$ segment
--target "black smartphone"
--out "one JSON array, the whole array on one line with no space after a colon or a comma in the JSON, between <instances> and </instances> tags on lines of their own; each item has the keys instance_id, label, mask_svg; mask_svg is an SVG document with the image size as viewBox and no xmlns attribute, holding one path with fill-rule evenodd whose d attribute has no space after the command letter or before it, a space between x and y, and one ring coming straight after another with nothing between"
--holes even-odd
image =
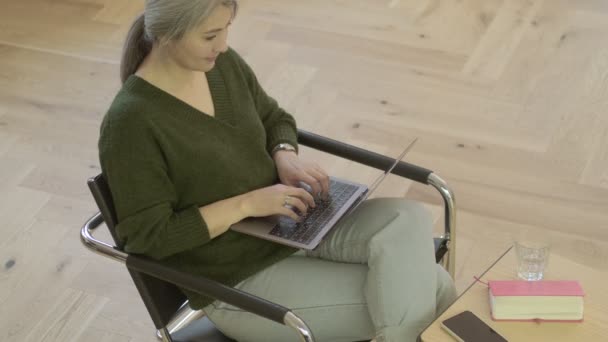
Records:
<instances>
[{"instance_id":1,"label":"black smartphone","mask_svg":"<svg viewBox=\"0 0 608 342\"><path fill-rule=\"evenodd\" d=\"M441 325L443 329L444 329L457 340L461 342L508 342L506 339L485 323L470 311L465 311L443 321Z\"/></svg>"}]
</instances>

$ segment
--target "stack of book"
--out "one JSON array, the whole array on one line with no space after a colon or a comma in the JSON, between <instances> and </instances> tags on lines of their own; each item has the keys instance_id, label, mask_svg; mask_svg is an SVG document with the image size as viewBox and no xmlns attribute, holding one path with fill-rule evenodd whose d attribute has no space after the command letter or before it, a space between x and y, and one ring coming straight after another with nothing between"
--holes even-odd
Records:
<instances>
[{"instance_id":1,"label":"stack of book","mask_svg":"<svg viewBox=\"0 0 608 342\"><path fill-rule=\"evenodd\" d=\"M584 295L581 285L576 281L489 281L489 293L492 319L497 320L538 321L562 321L579 322L583 320L583 299Z\"/></svg>"}]
</instances>

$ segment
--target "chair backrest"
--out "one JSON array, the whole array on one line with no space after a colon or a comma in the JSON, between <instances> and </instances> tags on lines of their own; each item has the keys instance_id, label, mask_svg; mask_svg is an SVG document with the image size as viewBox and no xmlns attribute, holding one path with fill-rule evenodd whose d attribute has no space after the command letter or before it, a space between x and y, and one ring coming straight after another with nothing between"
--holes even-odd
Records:
<instances>
[{"instance_id":1,"label":"chair backrest","mask_svg":"<svg viewBox=\"0 0 608 342\"><path fill-rule=\"evenodd\" d=\"M174 285L165 281L129 269L130 274L157 329L165 327L176 312L186 300L184 294ZM100 174L95 177L88 180L88 185L91 192L109 230L118 248L122 250L124 245L119 239L116 232L117 218L111 193L103 174Z\"/></svg>"}]
</instances>

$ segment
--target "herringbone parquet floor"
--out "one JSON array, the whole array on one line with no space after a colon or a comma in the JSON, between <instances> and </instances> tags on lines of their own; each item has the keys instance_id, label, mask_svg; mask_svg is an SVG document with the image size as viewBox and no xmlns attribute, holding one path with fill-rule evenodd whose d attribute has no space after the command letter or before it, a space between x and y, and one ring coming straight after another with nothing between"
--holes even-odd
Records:
<instances>
[{"instance_id":1,"label":"herringbone parquet floor","mask_svg":"<svg viewBox=\"0 0 608 342\"><path fill-rule=\"evenodd\" d=\"M241 0L241 11L231 30L230 44L250 62L268 92L297 117L300 127L394 156L414 136L421 138L407 160L435 171L455 189L458 207L457 288L462 289L522 232L543 235L552 242L552 252L608 273L608 1L602 0L306 0ZM99 172L96 143L100 121L119 86L118 66L123 37L134 16L143 8L143 0L0 0L0 279L0 341L155 341L153 327L124 267L86 251L77 239L80 225L96 211L84 181ZM439 196L431 188L390 177L378 195L404 196L422 201L435 213L439 230L443 212ZM364 182L372 180L378 172L305 150L302 157L316 158L330 172Z\"/></svg>"}]
</instances>

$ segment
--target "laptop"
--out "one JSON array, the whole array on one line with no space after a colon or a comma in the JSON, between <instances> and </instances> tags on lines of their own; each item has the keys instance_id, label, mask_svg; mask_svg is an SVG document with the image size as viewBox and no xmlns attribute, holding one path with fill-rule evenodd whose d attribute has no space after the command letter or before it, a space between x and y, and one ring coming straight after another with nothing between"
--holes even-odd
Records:
<instances>
[{"instance_id":1,"label":"laptop","mask_svg":"<svg viewBox=\"0 0 608 342\"><path fill-rule=\"evenodd\" d=\"M275 215L261 218L253 217L247 218L231 226L232 230L282 244L306 250L314 250L323 239L340 220L354 210L372 194L386 177L411 149L418 140L416 137L403 151L390 167L383 173L369 186L330 176L329 199L324 201L319 201L314 209L310 207L307 217L299 223L289 217L281 215ZM303 188L311 188L303 184Z\"/></svg>"}]
</instances>

